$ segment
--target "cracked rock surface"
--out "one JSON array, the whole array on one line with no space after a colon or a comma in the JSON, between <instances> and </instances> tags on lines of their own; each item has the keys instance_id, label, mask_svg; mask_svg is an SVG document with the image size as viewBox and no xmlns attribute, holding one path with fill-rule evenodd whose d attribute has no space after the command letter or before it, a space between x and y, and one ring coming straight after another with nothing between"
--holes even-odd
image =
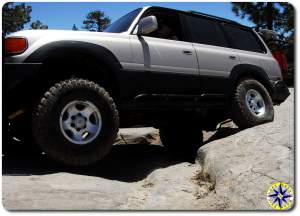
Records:
<instances>
[{"instance_id":1,"label":"cracked rock surface","mask_svg":"<svg viewBox=\"0 0 300 216\"><path fill-rule=\"evenodd\" d=\"M204 173L209 173L216 183L215 192L216 199L225 199L226 209L239 210L237 209L248 210L270 209L266 200L266 191L271 184L279 181L287 183L294 189L294 97L291 95L284 104L275 107L275 118L274 122L262 125L239 132L227 137L213 141L201 147L198 151L198 156L197 161L201 166ZM216 133L228 133L228 129ZM292 95L293 89L290 90ZM230 130L234 130L233 126Z\"/></svg>"},{"instance_id":2,"label":"cracked rock surface","mask_svg":"<svg viewBox=\"0 0 300 216\"><path fill-rule=\"evenodd\" d=\"M271 184L277 181L284 181L294 188L294 99L292 94L285 103L275 109L275 118L274 122L241 131L230 122L217 131L204 134L205 144L199 149L195 165L186 161L170 159L166 151L160 144L157 130L152 128L122 129L112 151L102 162L95 166L82 169L71 169L55 164L43 155L36 156L22 153L3 155L2 200L5 208L11 210L154 210L238 210L269 209L266 199L266 191Z\"/></svg>"}]
</instances>

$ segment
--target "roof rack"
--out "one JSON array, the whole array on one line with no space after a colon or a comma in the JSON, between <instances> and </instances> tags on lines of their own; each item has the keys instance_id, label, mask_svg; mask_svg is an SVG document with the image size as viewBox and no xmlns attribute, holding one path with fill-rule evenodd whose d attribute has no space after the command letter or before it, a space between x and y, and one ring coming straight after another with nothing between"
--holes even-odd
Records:
<instances>
[{"instance_id":1,"label":"roof rack","mask_svg":"<svg viewBox=\"0 0 300 216\"><path fill-rule=\"evenodd\" d=\"M186 12L189 12L187 13L197 14L205 17L217 19L223 21L234 24L238 25L242 25L241 24L235 21L228 19L212 15L208 14L195 11L191 10L190 10Z\"/></svg>"}]
</instances>

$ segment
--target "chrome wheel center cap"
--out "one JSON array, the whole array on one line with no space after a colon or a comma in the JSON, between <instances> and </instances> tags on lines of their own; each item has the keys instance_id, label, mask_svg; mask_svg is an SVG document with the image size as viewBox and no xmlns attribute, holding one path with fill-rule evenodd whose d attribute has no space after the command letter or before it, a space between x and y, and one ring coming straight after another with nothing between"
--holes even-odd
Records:
<instances>
[{"instance_id":1,"label":"chrome wheel center cap","mask_svg":"<svg viewBox=\"0 0 300 216\"><path fill-rule=\"evenodd\" d=\"M85 124L85 119L82 117L76 117L75 122L74 123L76 128L84 128Z\"/></svg>"}]
</instances>

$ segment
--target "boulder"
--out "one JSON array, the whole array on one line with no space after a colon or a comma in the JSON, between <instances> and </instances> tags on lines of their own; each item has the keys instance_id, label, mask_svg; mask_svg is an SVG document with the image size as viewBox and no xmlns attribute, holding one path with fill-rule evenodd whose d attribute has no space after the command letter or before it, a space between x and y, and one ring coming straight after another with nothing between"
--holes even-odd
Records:
<instances>
[{"instance_id":1,"label":"boulder","mask_svg":"<svg viewBox=\"0 0 300 216\"><path fill-rule=\"evenodd\" d=\"M234 134L223 138L209 142L198 150L197 162L200 166L203 173L210 176L211 180L216 183L215 188L215 198L226 200L226 209L237 210L253 210L270 209L266 199L266 192L273 182L285 182L294 188L294 105L293 96L290 96L286 102L280 106L275 108L275 118L273 122L241 131L234 127L221 128L214 136L222 136L222 133L231 131Z\"/></svg>"},{"instance_id":2,"label":"boulder","mask_svg":"<svg viewBox=\"0 0 300 216\"><path fill-rule=\"evenodd\" d=\"M143 127L139 128L121 128L119 131L117 139L115 143L116 144L159 144L159 133L157 129L150 127Z\"/></svg>"}]
</instances>

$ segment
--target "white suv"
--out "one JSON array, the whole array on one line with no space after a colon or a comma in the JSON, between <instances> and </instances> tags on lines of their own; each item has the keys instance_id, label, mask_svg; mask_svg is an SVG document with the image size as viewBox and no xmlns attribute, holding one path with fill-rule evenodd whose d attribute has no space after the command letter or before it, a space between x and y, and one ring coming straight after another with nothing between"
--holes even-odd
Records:
<instances>
[{"instance_id":1,"label":"white suv","mask_svg":"<svg viewBox=\"0 0 300 216\"><path fill-rule=\"evenodd\" d=\"M38 30L21 31L10 35L5 39L4 88L4 112L15 136L28 137L32 129L34 140L43 151L56 160L69 165L85 165L97 162L105 156L112 147L120 126L148 125L160 128L161 142L175 153L193 153L202 142L202 130L214 130L218 123L231 118L241 129L272 121L274 117L273 104L280 104L288 97L289 92L282 80L280 68L271 53L258 34L252 29L226 19L190 11L186 12L157 7L145 7L133 11L122 17L102 32Z\"/></svg>"}]
</instances>

